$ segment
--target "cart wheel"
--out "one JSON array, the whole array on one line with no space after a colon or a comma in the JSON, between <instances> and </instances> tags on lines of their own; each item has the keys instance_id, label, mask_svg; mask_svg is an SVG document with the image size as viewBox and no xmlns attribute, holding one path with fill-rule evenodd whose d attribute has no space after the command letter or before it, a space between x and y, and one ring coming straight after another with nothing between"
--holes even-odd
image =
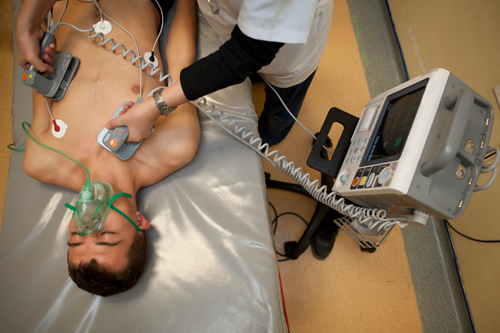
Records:
<instances>
[{"instance_id":1,"label":"cart wheel","mask_svg":"<svg viewBox=\"0 0 500 333\"><path fill-rule=\"evenodd\" d=\"M376 251L376 247L366 247L364 248L360 246L361 251L363 252L374 253Z\"/></svg>"}]
</instances>

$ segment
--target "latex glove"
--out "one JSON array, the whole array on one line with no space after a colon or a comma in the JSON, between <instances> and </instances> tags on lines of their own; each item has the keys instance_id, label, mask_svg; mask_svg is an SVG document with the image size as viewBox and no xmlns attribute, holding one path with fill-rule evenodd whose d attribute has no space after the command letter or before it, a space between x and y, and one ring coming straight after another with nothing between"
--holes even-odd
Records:
<instances>
[{"instance_id":1,"label":"latex glove","mask_svg":"<svg viewBox=\"0 0 500 333\"><path fill-rule=\"evenodd\" d=\"M106 129L113 129L120 126L128 126L129 134L127 142L136 142L148 137L152 128L161 114L155 104L152 96L147 96L139 103L135 104L131 101L123 107L125 112L121 112L119 116L109 121L106 125Z\"/></svg>"}]
</instances>

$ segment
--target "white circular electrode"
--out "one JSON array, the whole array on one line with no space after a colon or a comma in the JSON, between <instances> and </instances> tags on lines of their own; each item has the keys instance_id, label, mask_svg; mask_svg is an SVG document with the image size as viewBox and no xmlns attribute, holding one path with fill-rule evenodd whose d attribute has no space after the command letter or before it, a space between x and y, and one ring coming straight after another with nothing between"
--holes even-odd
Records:
<instances>
[{"instance_id":1,"label":"white circular electrode","mask_svg":"<svg viewBox=\"0 0 500 333\"><path fill-rule=\"evenodd\" d=\"M99 21L95 24L93 26L95 32L97 33L101 33L105 35L111 32L112 30L112 28L111 23L105 20L101 21Z\"/></svg>"},{"instance_id":2,"label":"white circular electrode","mask_svg":"<svg viewBox=\"0 0 500 333\"><path fill-rule=\"evenodd\" d=\"M154 57L154 61L153 62L150 60L151 54L151 52L146 52L143 57L147 65L148 64L150 63L153 64L155 70L158 66L158 61L156 57L157 56L152 56Z\"/></svg>"},{"instance_id":3,"label":"white circular electrode","mask_svg":"<svg viewBox=\"0 0 500 333\"><path fill-rule=\"evenodd\" d=\"M55 119L56 122L59 127L59 131L57 132L55 131L55 127L53 123L52 126L52 133L54 137L58 138L62 138L65 134L68 127L68 125L64 123L64 121L60 119Z\"/></svg>"}]
</instances>

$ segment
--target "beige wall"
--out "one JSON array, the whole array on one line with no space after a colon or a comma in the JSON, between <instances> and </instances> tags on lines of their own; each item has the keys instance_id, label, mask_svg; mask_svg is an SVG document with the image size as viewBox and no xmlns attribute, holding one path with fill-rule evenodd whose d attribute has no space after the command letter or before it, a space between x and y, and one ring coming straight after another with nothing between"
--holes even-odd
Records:
<instances>
[{"instance_id":1,"label":"beige wall","mask_svg":"<svg viewBox=\"0 0 500 333\"><path fill-rule=\"evenodd\" d=\"M500 83L500 0L388 0L409 73L410 79L436 67L446 68L493 104L495 118L490 146L500 146L500 122L499 107L492 89ZM477 243L454 234L453 239L456 249L464 285L471 307L473 318L478 332L500 332L500 244ZM500 180L497 180L490 189L474 194L465 213L458 219L449 222L461 232L478 239L500 239L500 210ZM479 183L484 183L489 176L480 178Z\"/></svg>"}]
</instances>

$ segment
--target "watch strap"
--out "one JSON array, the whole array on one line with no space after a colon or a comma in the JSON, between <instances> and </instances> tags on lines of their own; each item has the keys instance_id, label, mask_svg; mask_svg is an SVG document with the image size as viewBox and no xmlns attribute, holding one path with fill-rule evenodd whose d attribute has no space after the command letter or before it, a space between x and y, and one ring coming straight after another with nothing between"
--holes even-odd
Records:
<instances>
[{"instance_id":1,"label":"watch strap","mask_svg":"<svg viewBox=\"0 0 500 333\"><path fill-rule=\"evenodd\" d=\"M158 89L153 93L153 97L155 104L159 110L161 115L168 115L178 107L171 107L167 105L163 99L162 94L163 88L159 89Z\"/></svg>"}]
</instances>

